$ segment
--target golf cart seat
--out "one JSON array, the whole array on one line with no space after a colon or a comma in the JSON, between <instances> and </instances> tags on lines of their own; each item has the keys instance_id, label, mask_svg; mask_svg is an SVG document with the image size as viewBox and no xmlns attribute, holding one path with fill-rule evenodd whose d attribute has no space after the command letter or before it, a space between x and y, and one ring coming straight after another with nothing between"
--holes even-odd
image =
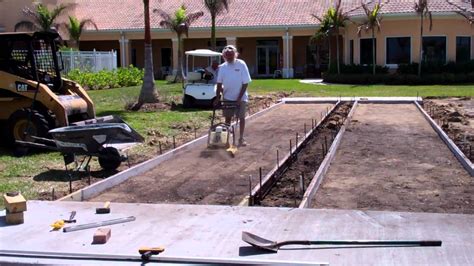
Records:
<instances>
[{"instance_id":1,"label":"golf cart seat","mask_svg":"<svg viewBox=\"0 0 474 266\"><path fill-rule=\"evenodd\" d=\"M189 72L187 78L188 82L192 82L201 81L202 79L202 73L198 72Z\"/></svg>"}]
</instances>

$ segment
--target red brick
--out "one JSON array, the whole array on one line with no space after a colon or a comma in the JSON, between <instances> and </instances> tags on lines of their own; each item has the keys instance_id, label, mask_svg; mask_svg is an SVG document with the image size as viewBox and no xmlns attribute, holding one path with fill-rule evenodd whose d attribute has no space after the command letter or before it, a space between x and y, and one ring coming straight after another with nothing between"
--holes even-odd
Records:
<instances>
[{"instance_id":1,"label":"red brick","mask_svg":"<svg viewBox=\"0 0 474 266\"><path fill-rule=\"evenodd\" d=\"M104 244L108 241L111 236L111 229L109 228L98 228L94 234L93 239L93 244Z\"/></svg>"}]
</instances>

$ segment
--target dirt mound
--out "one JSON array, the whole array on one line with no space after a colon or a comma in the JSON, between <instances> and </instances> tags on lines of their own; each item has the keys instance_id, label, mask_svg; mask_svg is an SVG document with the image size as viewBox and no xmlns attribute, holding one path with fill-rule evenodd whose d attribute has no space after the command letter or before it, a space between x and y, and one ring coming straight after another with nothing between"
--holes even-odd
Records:
<instances>
[{"instance_id":1,"label":"dirt mound","mask_svg":"<svg viewBox=\"0 0 474 266\"><path fill-rule=\"evenodd\" d=\"M472 151L472 147L474 144L474 99L469 97L463 97L461 98L441 98L425 100L424 103L424 108L428 113L441 127L471 161L474 159L474 155Z\"/></svg>"}]
</instances>

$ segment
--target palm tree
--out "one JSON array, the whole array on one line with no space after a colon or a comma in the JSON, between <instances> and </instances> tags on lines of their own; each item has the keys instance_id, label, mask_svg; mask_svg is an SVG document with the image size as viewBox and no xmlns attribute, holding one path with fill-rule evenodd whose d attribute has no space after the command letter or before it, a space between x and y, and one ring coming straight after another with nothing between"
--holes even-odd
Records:
<instances>
[{"instance_id":1,"label":"palm tree","mask_svg":"<svg viewBox=\"0 0 474 266\"><path fill-rule=\"evenodd\" d=\"M349 20L347 13L344 13L342 7L342 0L336 0L328 9L322 18L314 14L312 15L321 22L327 19L330 27L331 28L330 33L333 32L336 37L336 46L337 52L336 50L337 68L337 73L340 74L340 59L339 42L340 28L345 27L345 23Z\"/></svg>"},{"instance_id":2,"label":"palm tree","mask_svg":"<svg viewBox=\"0 0 474 266\"><path fill-rule=\"evenodd\" d=\"M375 29L377 28L378 31L380 31L382 17L380 11L382 7L380 1L374 5L373 9L370 9L366 3L361 3L361 7L362 7L366 16L365 20L362 24L358 26L358 35L360 36L361 30L365 30L366 32L370 30L372 35L372 54L373 60L372 64L373 70L373 75L377 74L376 73L376 52Z\"/></svg>"},{"instance_id":3,"label":"palm tree","mask_svg":"<svg viewBox=\"0 0 474 266\"><path fill-rule=\"evenodd\" d=\"M216 21L216 17L221 14L225 11L229 11L228 10L230 0L204 0L204 3L209 12L211 16L211 44L212 50L216 50Z\"/></svg>"},{"instance_id":4,"label":"palm tree","mask_svg":"<svg viewBox=\"0 0 474 266\"><path fill-rule=\"evenodd\" d=\"M160 22L161 27L170 29L172 32L176 33L178 41L178 61L177 72L175 78L175 83L178 76L182 76L182 35L188 36L189 29L192 23L205 14L201 11L188 14L184 3L179 9L175 11L173 15L168 14L162 10L156 9L152 12L157 13L161 16L162 20Z\"/></svg>"},{"instance_id":5,"label":"palm tree","mask_svg":"<svg viewBox=\"0 0 474 266\"><path fill-rule=\"evenodd\" d=\"M468 23L472 25L473 23L474 25L474 12L472 11L456 11L456 13L462 16L466 19Z\"/></svg>"},{"instance_id":6,"label":"palm tree","mask_svg":"<svg viewBox=\"0 0 474 266\"><path fill-rule=\"evenodd\" d=\"M155 85L153 65L153 59L150 25L149 0L143 0L144 8L144 21L145 25L144 30L144 73L144 78L137 105L135 109L139 109L143 103L151 103L159 101L159 95Z\"/></svg>"},{"instance_id":7,"label":"palm tree","mask_svg":"<svg viewBox=\"0 0 474 266\"><path fill-rule=\"evenodd\" d=\"M319 20L320 20L320 24L318 29L314 35L310 38L310 42L315 42L321 40L327 40L328 49L329 49L328 57L329 61L328 66L328 70L332 69L331 68L332 56L331 57L332 52L330 40L331 32L331 24L329 19L328 16L324 16L321 19L314 15L313 16Z\"/></svg>"},{"instance_id":8,"label":"palm tree","mask_svg":"<svg viewBox=\"0 0 474 266\"><path fill-rule=\"evenodd\" d=\"M60 4L50 11L44 4L38 4L35 11L27 7L22 10L25 16L30 18L32 20L23 20L15 24L14 30L17 31L20 29L25 29L31 31L51 31L51 28L58 28L60 24L56 22L56 21L60 15L69 9L75 6L75 4Z\"/></svg>"},{"instance_id":9,"label":"palm tree","mask_svg":"<svg viewBox=\"0 0 474 266\"><path fill-rule=\"evenodd\" d=\"M79 48L80 37L84 28L85 27L89 25L93 26L97 31L99 29L98 28L94 21L90 19L86 19L80 20L75 17L71 16L69 16L69 24L64 25L69 35L70 39L70 46L74 48Z\"/></svg>"},{"instance_id":10,"label":"palm tree","mask_svg":"<svg viewBox=\"0 0 474 266\"><path fill-rule=\"evenodd\" d=\"M416 13L420 16L420 41L419 54L420 58L418 68L418 76L421 76L423 57L422 52L423 54L423 29L424 31L423 23L426 16L429 20L429 29L431 32L432 26L432 15L428 7L428 0L418 0L418 2L415 2L414 9Z\"/></svg>"}]
</instances>

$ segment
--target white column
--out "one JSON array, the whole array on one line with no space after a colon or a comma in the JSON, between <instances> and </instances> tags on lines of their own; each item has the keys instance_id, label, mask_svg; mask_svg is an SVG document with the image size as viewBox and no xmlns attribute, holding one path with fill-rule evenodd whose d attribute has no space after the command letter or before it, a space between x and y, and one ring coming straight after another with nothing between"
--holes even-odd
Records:
<instances>
[{"instance_id":1,"label":"white column","mask_svg":"<svg viewBox=\"0 0 474 266\"><path fill-rule=\"evenodd\" d=\"M284 78L293 78L294 76L293 61L293 36L291 36L287 33L286 35L282 36L283 40L283 66L282 73Z\"/></svg>"},{"instance_id":2,"label":"white column","mask_svg":"<svg viewBox=\"0 0 474 266\"><path fill-rule=\"evenodd\" d=\"M130 62L130 58L129 57L130 53L129 48L130 50L129 40L125 38L126 37L122 35L119 41L120 47L120 57L121 67L127 67Z\"/></svg>"},{"instance_id":3,"label":"white column","mask_svg":"<svg viewBox=\"0 0 474 266\"><path fill-rule=\"evenodd\" d=\"M235 37L226 37L226 44L229 45L235 45L233 46L237 47L237 38Z\"/></svg>"}]
</instances>

